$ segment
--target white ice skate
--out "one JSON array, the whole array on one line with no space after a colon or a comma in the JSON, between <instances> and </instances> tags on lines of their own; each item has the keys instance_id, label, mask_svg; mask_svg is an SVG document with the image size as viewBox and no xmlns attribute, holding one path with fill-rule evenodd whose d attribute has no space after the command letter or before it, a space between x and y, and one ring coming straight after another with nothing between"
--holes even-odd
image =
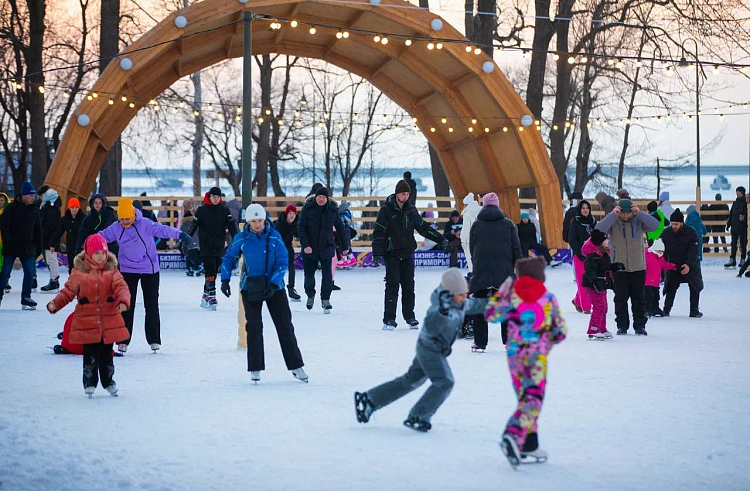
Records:
<instances>
[{"instance_id":1,"label":"white ice skate","mask_svg":"<svg viewBox=\"0 0 750 491\"><path fill-rule=\"evenodd\" d=\"M508 434L504 434L502 440L498 443L501 449L508 460L512 468L516 470L517 466L521 463L520 451L514 438Z\"/></svg>"},{"instance_id":2,"label":"white ice skate","mask_svg":"<svg viewBox=\"0 0 750 491\"><path fill-rule=\"evenodd\" d=\"M303 382L308 383L308 376L302 367L299 368L291 371L294 377L299 380Z\"/></svg>"},{"instance_id":3,"label":"white ice skate","mask_svg":"<svg viewBox=\"0 0 750 491\"><path fill-rule=\"evenodd\" d=\"M257 385L261 378L260 374L260 371L251 371L251 380Z\"/></svg>"},{"instance_id":4,"label":"white ice skate","mask_svg":"<svg viewBox=\"0 0 750 491\"><path fill-rule=\"evenodd\" d=\"M111 385L106 388L107 392L112 396L114 397L118 397L118 388L114 382Z\"/></svg>"},{"instance_id":5,"label":"white ice skate","mask_svg":"<svg viewBox=\"0 0 750 491\"><path fill-rule=\"evenodd\" d=\"M95 386L90 386L85 388L85 394L87 394L89 398L92 398L96 388Z\"/></svg>"},{"instance_id":6,"label":"white ice skate","mask_svg":"<svg viewBox=\"0 0 750 491\"><path fill-rule=\"evenodd\" d=\"M608 339L605 333L597 332L592 334L588 334L589 341L590 340L603 340ZM610 335L609 339L610 337L611 339L611 333Z\"/></svg>"},{"instance_id":7,"label":"white ice skate","mask_svg":"<svg viewBox=\"0 0 750 491\"><path fill-rule=\"evenodd\" d=\"M118 343L117 348L119 352L123 354L127 352L128 346L127 344L123 343Z\"/></svg>"},{"instance_id":8,"label":"white ice skate","mask_svg":"<svg viewBox=\"0 0 750 491\"><path fill-rule=\"evenodd\" d=\"M547 452L539 448L535 450L530 452L522 452L520 464L538 464L545 463L548 458Z\"/></svg>"},{"instance_id":9,"label":"white ice skate","mask_svg":"<svg viewBox=\"0 0 750 491\"><path fill-rule=\"evenodd\" d=\"M325 314L330 314L332 309L332 306L329 300L322 300L322 306L324 315Z\"/></svg>"},{"instance_id":10,"label":"white ice skate","mask_svg":"<svg viewBox=\"0 0 750 491\"><path fill-rule=\"evenodd\" d=\"M152 343L151 342L150 347L153 351L153 353L156 353L160 348L160 344L156 343Z\"/></svg>"}]
</instances>

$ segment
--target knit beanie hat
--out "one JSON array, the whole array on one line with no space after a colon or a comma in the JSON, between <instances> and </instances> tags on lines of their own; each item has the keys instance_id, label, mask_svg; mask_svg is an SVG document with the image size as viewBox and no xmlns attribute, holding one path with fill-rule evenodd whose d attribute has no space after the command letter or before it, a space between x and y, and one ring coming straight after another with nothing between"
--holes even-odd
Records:
<instances>
[{"instance_id":1,"label":"knit beanie hat","mask_svg":"<svg viewBox=\"0 0 750 491\"><path fill-rule=\"evenodd\" d=\"M695 205L692 204L688 206L686 210L686 214L689 215L693 212L697 210L696 209Z\"/></svg>"},{"instance_id":2,"label":"knit beanie hat","mask_svg":"<svg viewBox=\"0 0 750 491\"><path fill-rule=\"evenodd\" d=\"M517 260L515 264L516 274L518 278L525 276L531 277L541 281L545 281L545 275L544 271L546 267L546 263L543 257L534 257L532 258L526 258Z\"/></svg>"},{"instance_id":3,"label":"knit beanie hat","mask_svg":"<svg viewBox=\"0 0 750 491\"><path fill-rule=\"evenodd\" d=\"M498 196L494 193L490 192L492 193L485 194L483 198L483 206L487 206L490 205L499 207L499 200Z\"/></svg>"},{"instance_id":4,"label":"knit beanie hat","mask_svg":"<svg viewBox=\"0 0 750 491\"><path fill-rule=\"evenodd\" d=\"M441 287L449 292L453 295L459 295L468 293L468 285L466 280L462 273L459 269L454 267L449 269L443 273L441 281Z\"/></svg>"},{"instance_id":5,"label":"knit beanie hat","mask_svg":"<svg viewBox=\"0 0 750 491\"><path fill-rule=\"evenodd\" d=\"M648 203L647 208L647 209L649 213L653 213L657 211L658 207L658 203L656 201L652 201Z\"/></svg>"},{"instance_id":6,"label":"knit beanie hat","mask_svg":"<svg viewBox=\"0 0 750 491\"><path fill-rule=\"evenodd\" d=\"M470 203L475 201L475 197L473 193L470 192L464 197L463 202L464 205L469 205Z\"/></svg>"},{"instance_id":7,"label":"knit beanie hat","mask_svg":"<svg viewBox=\"0 0 750 491\"><path fill-rule=\"evenodd\" d=\"M684 217L682 213L678 207L671 215L670 218L670 222L677 222L684 223Z\"/></svg>"},{"instance_id":8,"label":"knit beanie hat","mask_svg":"<svg viewBox=\"0 0 750 491\"><path fill-rule=\"evenodd\" d=\"M297 213L297 209L295 205L291 204L287 206L285 210L285 214L292 212L296 214Z\"/></svg>"},{"instance_id":9,"label":"knit beanie hat","mask_svg":"<svg viewBox=\"0 0 750 491\"><path fill-rule=\"evenodd\" d=\"M247 221L260 219L265 220L267 215L265 210L263 206L257 203L255 203L248 206L246 210L245 219Z\"/></svg>"},{"instance_id":10,"label":"knit beanie hat","mask_svg":"<svg viewBox=\"0 0 750 491\"><path fill-rule=\"evenodd\" d=\"M67 207L68 210L74 207L78 207L79 208L81 207L80 204L79 200L76 198L72 198L68 200Z\"/></svg>"},{"instance_id":11,"label":"knit beanie hat","mask_svg":"<svg viewBox=\"0 0 750 491\"><path fill-rule=\"evenodd\" d=\"M621 211L625 213L629 213L632 212L632 201L629 199L625 198L619 200L618 205L621 209Z\"/></svg>"},{"instance_id":12,"label":"knit beanie hat","mask_svg":"<svg viewBox=\"0 0 750 491\"><path fill-rule=\"evenodd\" d=\"M524 212L522 212L521 215L521 219L529 219L530 217L528 213Z\"/></svg>"},{"instance_id":13,"label":"knit beanie hat","mask_svg":"<svg viewBox=\"0 0 750 491\"><path fill-rule=\"evenodd\" d=\"M594 245L599 246L608 238L607 234L597 229L593 229L590 236L591 241Z\"/></svg>"},{"instance_id":14,"label":"knit beanie hat","mask_svg":"<svg viewBox=\"0 0 750 491\"><path fill-rule=\"evenodd\" d=\"M412 191L408 183L404 180L400 180L397 184L395 190L395 194L406 193L411 193Z\"/></svg>"},{"instance_id":15,"label":"knit beanie hat","mask_svg":"<svg viewBox=\"0 0 750 491\"><path fill-rule=\"evenodd\" d=\"M107 243L103 236L96 234L92 234L85 240L84 245L84 250L86 255L89 256L93 255L95 252L102 251L108 252L108 248Z\"/></svg>"},{"instance_id":16,"label":"knit beanie hat","mask_svg":"<svg viewBox=\"0 0 750 491\"><path fill-rule=\"evenodd\" d=\"M118 207L117 211L118 219L135 219L135 209L132 198L121 198L118 203Z\"/></svg>"},{"instance_id":17,"label":"knit beanie hat","mask_svg":"<svg viewBox=\"0 0 750 491\"><path fill-rule=\"evenodd\" d=\"M211 196L213 195L221 197L222 193L219 187L211 187L208 193L210 197Z\"/></svg>"},{"instance_id":18,"label":"knit beanie hat","mask_svg":"<svg viewBox=\"0 0 750 491\"><path fill-rule=\"evenodd\" d=\"M652 251L658 251L663 252L665 251L665 247L663 242L662 239L656 239L649 249Z\"/></svg>"},{"instance_id":19,"label":"knit beanie hat","mask_svg":"<svg viewBox=\"0 0 750 491\"><path fill-rule=\"evenodd\" d=\"M670 197L670 193L667 191L663 191L659 196L659 201L663 202L668 201L669 201Z\"/></svg>"},{"instance_id":20,"label":"knit beanie hat","mask_svg":"<svg viewBox=\"0 0 750 491\"><path fill-rule=\"evenodd\" d=\"M616 194L619 199L630 198L629 192L624 188L620 188L616 193Z\"/></svg>"},{"instance_id":21,"label":"knit beanie hat","mask_svg":"<svg viewBox=\"0 0 750 491\"><path fill-rule=\"evenodd\" d=\"M325 196L327 199L329 196L329 192L327 188L323 186L322 186L316 190L315 194L316 198L319 196Z\"/></svg>"},{"instance_id":22,"label":"knit beanie hat","mask_svg":"<svg viewBox=\"0 0 750 491\"><path fill-rule=\"evenodd\" d=\"M33 185L29 181L25 181L22 183L21 190L21 196L36 194L36 190L35 190Z\"/></svg>"},{"instance_id":23,"label":"knit beanie hat","mask_svg":"<svg viewBox=\"0 0 750 491\"><path fill-rule=\"evenodd\" d=\"M456 217L460 217L460 213L457 210L453 210L451 213L451 218Z\"/></svg>"}]
</instances>

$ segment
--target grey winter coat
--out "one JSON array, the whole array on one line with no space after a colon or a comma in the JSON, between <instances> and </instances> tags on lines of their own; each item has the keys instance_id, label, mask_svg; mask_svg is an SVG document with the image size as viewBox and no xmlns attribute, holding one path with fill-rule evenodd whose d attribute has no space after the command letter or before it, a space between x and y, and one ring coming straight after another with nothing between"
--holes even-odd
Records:
<instances>
[{"instance_id":1,"label":"grey winter coat","mask_svg":"<svg viewBox=\"0 0 750 491\"><path fill-rule=\"evenodd\" d=\"M428 309L418 340L418 344L427 349L438 352L445 356L450 356L451 348L467 315L476 315L484 313L488 299L480 299L468 298L463 305L459 305L452 300L452 296L449 292L438 287L431 295L431 305Z\"/></svg>"},{"instance_id":2,"label":"grey winter coat","mask_svg":"<svg viewBox=\"0 0 750 491\"><path fill-rule=\"evenodd\" d=\"M644 233L656 230L659 226L659 220L644 212L633 215L629 221L623 221L615 212L611 212L596 225L596 229L608 234L612 251L611 263L622 263L625 267L624 271L629 272L644 271L646 267L645 262L645 248Z\"/></svg>"}]
</instances>

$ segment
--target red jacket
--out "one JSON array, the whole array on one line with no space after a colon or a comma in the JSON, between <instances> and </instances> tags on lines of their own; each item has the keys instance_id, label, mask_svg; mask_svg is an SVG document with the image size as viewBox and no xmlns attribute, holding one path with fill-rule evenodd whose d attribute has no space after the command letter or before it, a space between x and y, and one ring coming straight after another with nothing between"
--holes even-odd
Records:
<instances>
[{"instance_id":1,"label":"red jacket","mask_svg":"<svg viewBox=\"0 0 750 491\"><path fill-rule=\"evenodd\" d=\"M130 307L130 295L128 287L122 275L117 268L117 258L110 252L108 258L101 266L95 264L82 252L75 257L73 272L63 288L53 301L57 312L77 297L78 299L71 327L69 339L70 343L87 344L98 343L103 339L106 344L120 342L128 339L129 335L122 316L117 310L117 305L122 303Z\"/></svg>"},{"instance_id":2,"label":"red jacket","mask_svg":"<svg viewBox=\"0 0 750 491\"><path fill-rule=\"evenodd\" d=\"M654 253L647 249L645 253L646 267L646 275L645 286L654 287L658 288L660 286L661 274L661 270L675 270L675 264L668 262L665 258Z\"/></svg>"}]
</instances>

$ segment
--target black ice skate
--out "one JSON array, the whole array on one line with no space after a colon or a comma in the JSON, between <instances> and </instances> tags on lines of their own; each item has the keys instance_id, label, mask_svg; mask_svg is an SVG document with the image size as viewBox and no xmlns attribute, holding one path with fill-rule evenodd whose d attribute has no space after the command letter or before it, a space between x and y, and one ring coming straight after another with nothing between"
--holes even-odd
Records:
<instances>
[{"instance_id":1,"label":"black ice skate","mask_svg":"<svg viewBox=\"0 0 750 491\"><path fill-rule=\"evenodd\" d=\"M22 306L22 310L36 310L37 304L35 301L30 298L22 298L21 303Z\"/></svg>"},{"instance_id":2,"label":"black ice skate","mask_svg":"<svg viewBox=\"0 0 750 491\"><path fill-rule=\"evenodd\" d=\"M288 295L291 300L295 302L299 302L301 301L301 297L296 291L293 287L289 287L288 290Z\"/></svg>"},{"instance_id":3,"label":"black ice skate","mask_svg":"<svg viewBox=\"0 0 750 491\"><path fill-rule=\"evenodd\" d=\"M471 347L471 351L477 353L485 353L486 351L486 346L484 347L478 346L475 342Z\"/></svg>"},{"instance_id":4,"label":"black ice skate","mask_svg":"<svg viewBox=\"0 0 750 491\"><path fill-rule=\"evenodd\" d=\"M392 331L393 330L397 327L397 323L392 320L388 320L390 321L385 321L383 325L382 330Z\"/></svg>"},{"instance_id":5,"label":"black ice skate","mask_svg":"<svg viewBox=\"0 0 750 491\"><path fill-rule=\"evenodd\" d=\"M689 317L694 318L702 318L703 316L703 314L699 311L695 311L690 313Z\"/></svg>"},{"instance_id":6,"label":"black ice skate","mask_svg":"<svg viewBox=\"0 0 750 491\"><path fill-rule=\"evenodd\" d=\"M314 305L314 297L310 296L308 296L306 304L306 308L311 311Z\"/></svg>"},{"instance_id":7,"label":"black ice skate","mask_svg":"<svg viewBox=\"0 0 750 491\"><path fill-rule=\"evenodd\" d=\"M634 329L636 335L643 336L647 336L647 333L645 328L637 328L639 329Z\"/></svg>"},{"instance_id":8,"label":"black ice skate","mask_svg":"<svg viewBox=\"0 0 750 491\"><path fill-rule=\"evenodd\" d=\"M332 306L329 300L322 300L322 306L324 315L325 314L330 314L332 309Z\"/></svg>"},{"instance_id":9,"label":"black ice skate","mask_svg":"<svg viewBox=\"0 0 750 491\"><path fill-rule=\"evenodd\" d=\"M414 318L406 320L406 321L409 326L410 329L418 329L419 327L419 321L418 321Z\"/></svg>"},{"instance_id":10,"label":"black ice skate","mask_svg":"<svg viewBox=\"0 0 750 491\"><path fill-rule=\"evenodd\" d=\"M44 293L51 294L55 294L59 292L60 285L59 284L59 279L51 280L53 279L51 279L48 284L42 287L41 288L41 292Z\"/></svg>"},{"instance_id":11,"label":"black ice skate","mask_svg":"<svg viewBox=\"0 0 750 491\"><path fill-rule=\"evenodd\" d=\"M734 269L737 265L736 261L733 257L728 263L724 264L724 268L729 269Z\"/></svg>"},{"instance_id":12,"label":"black ice skate","mask_svg":"<svg viewBox=\"0 0 750 491\"><path fill-rule=\"evenodd\" d=\"M369 422L370 416L374 411L374 407L369 399L367 393L354 392L354 396L355 408L357 420L360 423L365 423Z\"/></svg>"},{"instance_id":13,"label":"black ice skate","mask_svg":"<svg viewBox=\"0 0 750 491\"><path fill-rule=\"evenodd\" d=\"M429 431L431 428L431 423L422 419L418 416L410 415L408 419L403 422L404 425L416 431L425 432Z\"/></svg>"}]
</instances>

